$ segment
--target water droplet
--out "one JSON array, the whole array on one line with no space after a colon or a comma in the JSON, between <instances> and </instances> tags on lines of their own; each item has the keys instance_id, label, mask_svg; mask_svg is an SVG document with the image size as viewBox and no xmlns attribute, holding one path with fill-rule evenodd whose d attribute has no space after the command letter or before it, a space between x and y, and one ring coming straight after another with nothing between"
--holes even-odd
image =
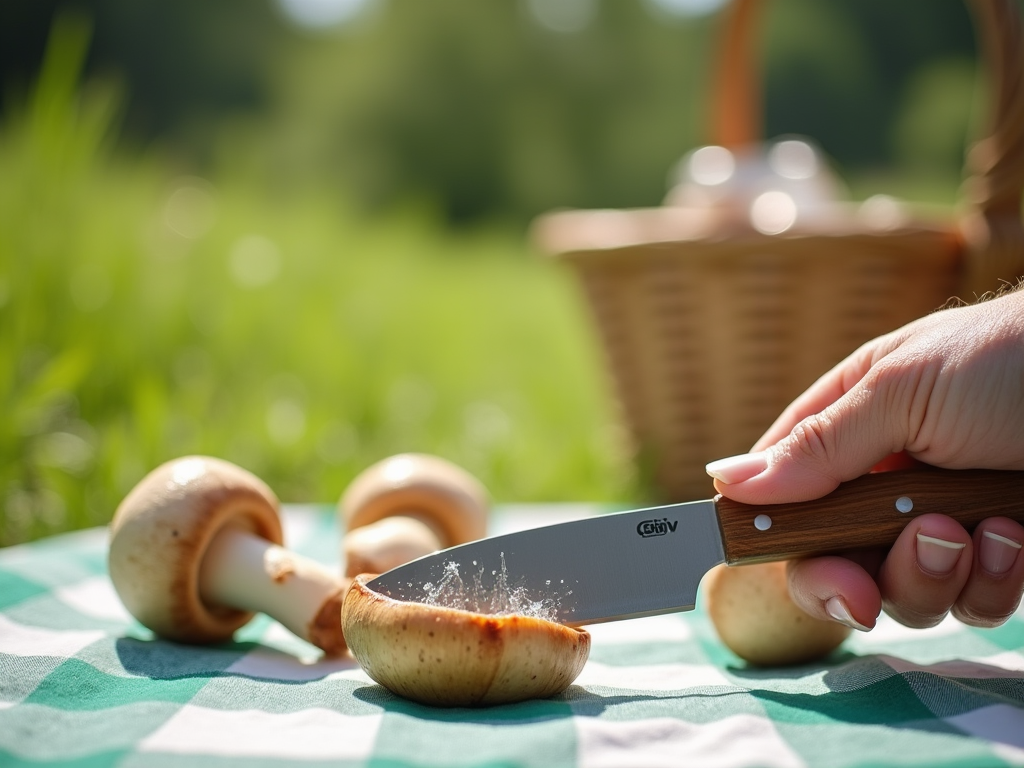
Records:
<instances>
[{"instance_id":1,"label":"water droplet","mask_svg":"<svg viewBox=\"0 0 1024 768\"><path fill-rule=\"evenodd\" d=\"M510 581L504 556L501 555L501 570L493 569L489 574L494 578L485 580L486 570L474 563L478 570L473 574L463 574L456 562L445 562L440 577L422 584L422 597L413 599L426 604L463 610L491 615L521 615L554 621L561 611L560 604L563 596L546 594L540 599L534 599L523 586ZM546 584L551 585L551 580L547 580Z\"/></svg>"}]
</instances>

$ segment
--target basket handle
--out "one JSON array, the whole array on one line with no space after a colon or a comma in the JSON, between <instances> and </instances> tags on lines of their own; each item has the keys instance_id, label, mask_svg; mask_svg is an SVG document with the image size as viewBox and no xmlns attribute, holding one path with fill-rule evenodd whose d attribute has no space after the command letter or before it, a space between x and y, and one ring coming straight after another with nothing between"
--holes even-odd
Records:
<instances>
[{"instance_id":1,"label":"basket handle","mask_svg":"<svg viewBox=\"0 0 1024 768\"><path fill-rule=\"evenodd\" d=\"M975 143L966 154L966 169L970 174L964 186L963 195L968 206L960 225L968 255L962 280L961 295L979 294L998 286L998 281L1024 275L1024 228L1021 211L1024 182L1024 49L1020 16L1011 0L971 0L970 5L978 28L983 56L987 59L992 86L989 135Z\"/></svg>"},{"instance_id":2,"label":"basket handle","mask_svg":"<svg viewBox=\"0 0 1024 768\"><path fill-rule=\"evenodd\" d=\"M1001 282L1024 275L1024 228L1021 211L1024 186L1024 46L1020 16L1012 0L966 0L973 16L992 88L988 135L971 146L965 160L966 179L962 193L966 208L958 225L967 251L960 278L960 294L966 298L997 288ZM761 92L753 38L756 30L760 0L733 0L725 13L717 70L716 99L712 107L711 133L713 142L736 151L762 140Z\"/></svg>"}]
</instances>

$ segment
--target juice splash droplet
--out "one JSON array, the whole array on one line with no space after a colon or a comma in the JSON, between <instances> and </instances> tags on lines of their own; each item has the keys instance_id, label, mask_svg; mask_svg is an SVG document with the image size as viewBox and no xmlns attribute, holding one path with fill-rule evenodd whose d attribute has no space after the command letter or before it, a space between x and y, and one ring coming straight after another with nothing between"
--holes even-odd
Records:
<instances>
[{"instance_id":1,"label":"juice splash droplet","mask_svg":"<svg viewBox=\"0 0 1024 768\"><path fill-rule=\"evenodd\" d=\"M556 622L562 597L548 595L534 600L525 588L510 582L503 552L501 553L501 570L492 570L493 584L484 585L485 569L479 566L467 585L461 573L459 563L451 561L446 562L441 577L435 582L425 582L422 586L423 596L415 601L434 606L452 608L490 615L519 615Z\"/></svg>"}]
</instances>

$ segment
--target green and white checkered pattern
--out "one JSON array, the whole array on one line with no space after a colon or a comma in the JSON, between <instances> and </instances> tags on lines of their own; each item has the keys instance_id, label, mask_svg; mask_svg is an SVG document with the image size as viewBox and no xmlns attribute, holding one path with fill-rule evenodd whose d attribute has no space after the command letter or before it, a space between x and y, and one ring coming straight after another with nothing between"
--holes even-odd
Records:
<instances>
[{"instance_id":1,"label":"green and white checkered pattern","mask_svg":"<svg viewBox=\"0 0 1024 768\"><path fill-rule=\"evenodd\" d=\"M998 630L973 630L949 619L930 631L912 631L885 620L873 632L851 638L828 663L771 671L747 668L719 643L699 606L697 612L594 626L591 659L574 685L561 697L481 710L429 708L400 699L372 682L351 660L320 661L317 651L262 616L240 630L235 643L203 649L156 640L124 611L106 575L106 530L90 530L0 551L0 766L75 765L173 766L461 766L702 767L989 766L1024 765L1024 610ZM336 523L327 508L287 508L286 541L290 547L329 563L338 559ZM495 515L495 531L563 519L586 509L504 507Z\"/></svg>"}]
</instances>

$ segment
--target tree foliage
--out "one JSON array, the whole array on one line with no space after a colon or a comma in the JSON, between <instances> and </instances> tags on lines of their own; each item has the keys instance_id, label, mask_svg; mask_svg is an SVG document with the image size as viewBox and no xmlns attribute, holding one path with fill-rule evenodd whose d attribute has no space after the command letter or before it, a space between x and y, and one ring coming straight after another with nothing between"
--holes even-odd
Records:
<instances>
[{"instance_id":1,"label":"tree foliage","mask_svg":"<svg viewBox=\"0 0 1024 768\"><path fill-rule=\"evenodd\" d=\"M525 0L378 0L372 13L342 28L309 34L290 27L271 1L77 0L95 22L90 72L119 72L128 95L124 134L133 141L164 141L189 163L237 162L243 147L267 184L287 186L313 178L342 188L371 208L413 198L431 198L452 221L507 215L522 220L554 206L647 206L661 201L670 167L688 150L707 140L706 122L721 15L681 18L652 12L652 0L598 0L592 21L576 33L556 33L536 23ZM833 0L773 0L762 7L757 59L762 65L766 135L797 133L813 136L844 169L899 165L905 160L955 173L972 106L974 28L961 0ZM37 65L57 0L11 0L0 9L0 61L8 87L26 83ZM928 132L922 144L906 136Z\"/></svg>"}]
</instances>

